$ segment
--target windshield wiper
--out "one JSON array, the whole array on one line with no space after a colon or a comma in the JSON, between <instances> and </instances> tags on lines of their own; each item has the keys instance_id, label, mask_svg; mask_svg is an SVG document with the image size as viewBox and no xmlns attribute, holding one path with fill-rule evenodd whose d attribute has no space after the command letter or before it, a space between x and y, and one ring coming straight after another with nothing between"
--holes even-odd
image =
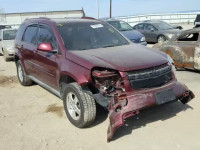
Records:
<instances>
[{"instance_id":1,"label":"windshield wiper","mask_svg":"<svg viewBox=\"0 0 200 150\"><path fill-rule=\"evenodd\" d=\"M120 45L105 45L107 46L103 46L102 48L113 47L118 46Z\"/></svg>"}]
</instances>

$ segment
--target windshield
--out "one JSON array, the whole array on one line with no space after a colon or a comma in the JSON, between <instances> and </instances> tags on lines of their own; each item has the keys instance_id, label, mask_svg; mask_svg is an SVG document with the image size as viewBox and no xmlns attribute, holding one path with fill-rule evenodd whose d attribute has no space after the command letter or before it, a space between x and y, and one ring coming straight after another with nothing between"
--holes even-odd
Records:
<instances>
[{"instance_id":1,"label":"windshield","mask_svg":"<svg viewBox=\"0 0 200 150\"><path fill-rule=\"evenodd\" d=\"M109 21L107 22L118 30L120 31L124 31L133 30L133 28L127 23L123 21Z\"/></svg>"},{"instance_id":2,"label":"windshield","mask_svg":"<svg viewBox=\"0 0 200 150\"><path fill-rule=\"evenodd\" d=\"M3 40L14 40L16 35L17 30L7 30L3 31Z\"/></svg>"},{"instance_id":3,"label":"windshield","mask_svg":"<svg viewBox=\"0 0 200 150\"><path fill-rule=\"evenodd\" d=\"M157 28L161 30L165 30L174 29L174 27L167 23L163 22L158 22L160 23L155 23L155 25Z\"/></svg>"},{"instance_id":4,"label":"windshield","mask_svg":"<svg viewBox=\"0 0 200 150\"><path fill-rule=\"evenodd\" d=\"M128 41L113 28L110 26L106 24L85 22L76 22L78 23L74 23L58 24L57 26L59 31L61 35L66 48L69 50L84 50L101 48L119 46L128 44Z\"/></svg>"}]
</instances>

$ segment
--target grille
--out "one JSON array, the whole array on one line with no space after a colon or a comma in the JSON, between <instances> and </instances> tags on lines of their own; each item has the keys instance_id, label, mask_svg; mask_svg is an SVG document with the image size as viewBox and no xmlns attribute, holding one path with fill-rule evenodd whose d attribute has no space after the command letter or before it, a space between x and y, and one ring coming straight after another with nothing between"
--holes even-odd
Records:
<instances>
[{"instance_id":1,"label":"grille","mask_svg":"<svg viewBox=\"0 0 200 150\"><path fill-rule=\"evenodd\" d=\"M130 80L131 85L133 89L138 89L149 88L158 87L163 85L169 82L172 78L171 66L167 65L169 64L168 63L158 66L146 69L145 69L134 71L127 72L129 80Z\"/></svg>"}]
</instances>

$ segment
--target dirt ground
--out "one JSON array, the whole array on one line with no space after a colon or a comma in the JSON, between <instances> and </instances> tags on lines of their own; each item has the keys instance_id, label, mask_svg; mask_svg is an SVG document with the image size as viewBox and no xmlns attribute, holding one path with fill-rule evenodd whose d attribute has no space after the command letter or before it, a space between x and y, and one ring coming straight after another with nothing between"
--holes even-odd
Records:
<instances>
[{"instance_id":1,"label":"dirt ground","mask_svg":"<svg viewBox=\"0 0 200 150\"><path fill-rule=\"evenodd\" d=\"M126 125L118 130L113 141L109 143L106 142L106 133L109 122L107 114L102 108L98 108L97 117L95 123L92 127L84 129L79 129L73 126L68 120L63 109L63 104L61 100L41 87L36 85L25 87L21 86L18 81L16 75L16 68L14 62L4 62L2 55L0 58L0 150L44 150L48 149L53 150L101 150L109 149L118 150L124 149L151 150L200 150L200 116L200 73L192 71L177 71L176 74L178 79L189 87L193 91L196 96L196 98L189 103L185 105L179 102L168 104L143 111L140 115L127 120Z\"/></svg>"}]
</instances>

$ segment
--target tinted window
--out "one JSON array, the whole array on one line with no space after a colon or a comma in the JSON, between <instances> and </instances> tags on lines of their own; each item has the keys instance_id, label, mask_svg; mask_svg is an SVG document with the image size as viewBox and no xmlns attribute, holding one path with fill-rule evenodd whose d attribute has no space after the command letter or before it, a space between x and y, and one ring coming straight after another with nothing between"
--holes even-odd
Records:
<instances>
[{"instance_id":1,"label":"tinted window","mask_svg":"<svg viewBox=\"0 0 200 150\"><path fill-rule=\"evenodd\" d=\"M161 23L157 23L153 24L159 29L164 30L174 29L174 27L169 24L165 22L159 22Z\"/></svg>"},{"instance_id":2,"label":"tinted window","mask_svg":"<svg viewBox=\"0 0 200 150\"><path fill-rule=\"evenodd\" d=\"M3 40L14 40L16 35L17 30L7 30L3 31Z\"/></svg>"},{"instance_id":3,"label":"tinted window","mask_svg":"<svg viewBox=\"0 0 200 150\"><path fill-rule=\"evenodd\" d=\"M139 30L144 30L144 24L140 24L136 26L136 29Z\"/></svg>"},{"instance_id":4,"label":"tinted window","mask_svg":"<svg viewBox=\"0 0 200 150\"><path fill-rule=\"evenodd\" d=\"M32 25L34 26L28 26L26 30L24 35L23 40L24 41L28 43L36 44L36 41L37 37L36 39L37 33L37 25Z\"/></svg>"},{"instance_id":5,"label":"tinted window","mask_svg":"<svg viewBox=\"0 0 200 150\"><path fill-rule=\"evenodd\" d=\"M21 24L16 34L16 38L17 40L21 40L24 32L25 26L25 24Z\"/></svg>"},{"instance_id":6,"label":"tinted window","mask_svg":"<svg viewBox=\"0 0 200 150\"><path fill-rule=\"evenodd\" d=\"M199 33L188 33L186 34L185 34L178 39L178 41L197 41L199 36Z\"/></svg>"},{"instance_id":7,"label":"tinted window","mask_svg":"<svg viewBox=\"0 0 200 150\"><path fill-rule=\"evenodd\" d=\"M155 27L151 26L153 25L147 24L146 23L145 29L149 31L154 30L156 30Z\"/></svg>"},{"instance_id":8,"label":"tinted window","mask_svg":"<svg viewBox=\"0 0 200 150\"><path fill-rule=\"evenodd\" d=\"M119 33L112 27L106 24L90 22L76 22L78 23L68 24L58 24L58 28L63 40L65 45L68 50L83 50L100 48L111 47L123 45L128 44L128 41Z\"/></svg>"},{"instance_id":9,"label":"tinted window","mask_svg":"<svg viewBox=\"0 0 200 150\"><path fill-rule=\"evenodd\" d=\"M55 49L57 48L56 39L55 41L55 36L54 36L52 31L51 31L50 27L49 27L45 25L40 25L39 27L38 40L38 44L45 43L51 43L53 48Z\"/></svg>"},{"instance_id":10,"label":"tinted window","mask_svg":"<svg viewBox=\"0 0 200 150\"><path fill-rule=\"evenodd\" d=\"M133 30L133 29L128 23L121 21L108 21L109 25L110 24L118 30L121 31Z\"/></svg>"}]
</instances>

